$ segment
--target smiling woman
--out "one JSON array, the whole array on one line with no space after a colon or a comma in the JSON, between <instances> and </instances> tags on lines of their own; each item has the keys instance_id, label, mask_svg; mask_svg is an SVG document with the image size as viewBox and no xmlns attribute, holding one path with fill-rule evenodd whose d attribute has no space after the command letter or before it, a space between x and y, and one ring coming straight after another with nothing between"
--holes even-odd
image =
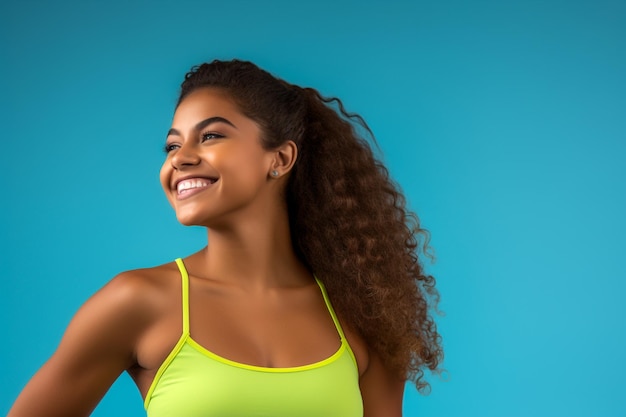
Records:
<instances>
[{"instance_id":1,"label":"smiling woman","mask_svg":"<svg viewBox=\"0 0 626 417\"><path fill-rule=\"evenodd\" d=\"M165 145L166 156L159 178L180 223L206 227L209 244L195 254L161 266L121 273L85 303L71 322L56 352L21 392L8 416L87 416L118 376L126 370L138 386L149 417L242 416L401 416L404 381L413 381L419 390L427 389L423 369L437 370L442 357L441 341L430 312L438 297L434 278L424 273L419 258L429 239L412 212L406 210L404 199L364 139L358 136L352 121L367 127L360 117L346 113L340 100L323 98L316 90L288 84L248 62L233 60L204 64L187 73Z\"/></svg>"},{"instance_id":2,"label":"smiling woman","mask_svg":"<svg viewBox=\"0 0 626 417\"><path fill-rule=\"evenodd\" d=\"M236 219L224 219L228 212L240 217L239 210L251 203L267 207L275 202L277 181L267 181L269 171L278 173L272 178L278 179L280 170L288 171L291 167L277 167L283 160L273 161L276 157L287 158L289 164L295 163L297 152L295 144L287 140L282 149L264 150L261 141L261 131L257 123L242 114L227 93L218 89L204 87L193 92L178 106L165 146L167 157L161 171L161 181L166 194L176 212L179 221L186 225L202 225L210 228L223 220L230 224ZM189 198L200 193L204 194L201 198Z\"/></svg>"}]
</instances>

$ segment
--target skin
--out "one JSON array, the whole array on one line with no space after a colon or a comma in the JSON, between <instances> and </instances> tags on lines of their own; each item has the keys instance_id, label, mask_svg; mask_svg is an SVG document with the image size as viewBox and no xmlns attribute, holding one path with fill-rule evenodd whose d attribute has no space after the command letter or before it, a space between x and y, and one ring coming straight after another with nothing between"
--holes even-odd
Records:
<instances>
[{"instance_id":1,"label":"skin","mask_svg":"<svg viewBox=\"0 0 626 417\"><path fill-rule=\"evenodd\" d=\"M207 227L210 245L184 259L190 278L190 331L193 339L212 352L237 362L266 367L293 367L317 362L331 356L339 347L338 335L313 276L295 255L290 238L286 204L282 195L290 171L297 157L297 147L290 140L277 149L266 150L261 146L259 125L241 113L227 95L219 90L204 88L191 93L177 108L166 143L168 152L160 174L162 186L181 224ZM128 371L144 398L158 369L181 335L180 274L174 262L153 268L124 272L113 279L83 305L72 320L56 351L26 386L9 412L8 417L88 416L121 372ZM388 371L360 337L343 323L347 339L356 356L366 417L401 417L404 382ZM206 186L179 195L175 183L190 178L205 182Z\"/></svg>"}]
</instances>

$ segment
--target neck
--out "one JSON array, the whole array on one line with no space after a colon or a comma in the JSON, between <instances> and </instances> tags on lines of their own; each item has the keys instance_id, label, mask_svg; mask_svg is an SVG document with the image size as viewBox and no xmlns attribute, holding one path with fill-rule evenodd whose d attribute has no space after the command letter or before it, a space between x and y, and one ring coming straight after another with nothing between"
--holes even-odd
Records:
<instances>
[{"instance_id":1,"label":"neck","mask_svg":"<svg viewBox=\"0 0 626 417\"><path fill-rule=\"evenodd\" d=\"M270 212L260 216L250 216L231 223L231 226L217 229L208 229L208 246L200 252L202 267L206 275L219 280L228 281L232 284L251 290L261 290L279 287L301 285L311 279L311 275L296 255L291 241L288 217L285 209L282 213Z\"/></svg>"}]
</instances>

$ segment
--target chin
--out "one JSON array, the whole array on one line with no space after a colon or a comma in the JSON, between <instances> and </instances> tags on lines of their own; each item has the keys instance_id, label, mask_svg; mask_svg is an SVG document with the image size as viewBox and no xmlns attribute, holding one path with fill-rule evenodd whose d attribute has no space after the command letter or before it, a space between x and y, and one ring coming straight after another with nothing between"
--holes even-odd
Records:
<instances>
[{"instance_id":1,"label":"chin","mask_svg":"<svg viewBox=\"0 0 626 417\"><path fill-rule=\"evenodd\" d=\"M207 209L201 210L197 208L185 207L185 209L176 210L176 216L179 223L185 226L199 226L209 228L213 227L218 228L228 227L234 222L233 213L235 210L222 208L218 209Z\"/></svg>"},{"instance_id":2,"label":"chin","mask_svg":"<svg viewBox=\"0 0 626 417\"><path fill-rule=\"evenodd\" d=\"M198 225L192 221L188 220L189 219L184 219L178 218L178 222L182 225L185 226L193 226Z\"/></svg>"},{"instance_id":3,"label":"chin","mask_svg":"<svg viewBox=\"0 0 626 417\"><path fill-rule=\"evenodd\" d=\"M195 226L200 225L202 224L202 220L196 215L194 215L190 213L177 213L176 216L179 223L185 226Z\"/></svg>"}]
</instances>

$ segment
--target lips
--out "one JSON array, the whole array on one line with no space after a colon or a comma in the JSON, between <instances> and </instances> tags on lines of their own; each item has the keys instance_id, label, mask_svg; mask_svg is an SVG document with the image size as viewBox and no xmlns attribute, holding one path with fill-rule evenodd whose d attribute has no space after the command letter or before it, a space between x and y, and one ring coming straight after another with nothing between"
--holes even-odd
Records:
<instances>
[{"instance_id":1,"label":"lips","mask_svg":"<svg viewBox=\"0 0 626 417\"><path fill-rule=\"evenodd\" d=\"M210 186L218 180L214 178L194 177L192 178L187 178L178 180L175 184L176 189L179 197L191 195L204 189Z\"/></svg>"}]
</instances>

